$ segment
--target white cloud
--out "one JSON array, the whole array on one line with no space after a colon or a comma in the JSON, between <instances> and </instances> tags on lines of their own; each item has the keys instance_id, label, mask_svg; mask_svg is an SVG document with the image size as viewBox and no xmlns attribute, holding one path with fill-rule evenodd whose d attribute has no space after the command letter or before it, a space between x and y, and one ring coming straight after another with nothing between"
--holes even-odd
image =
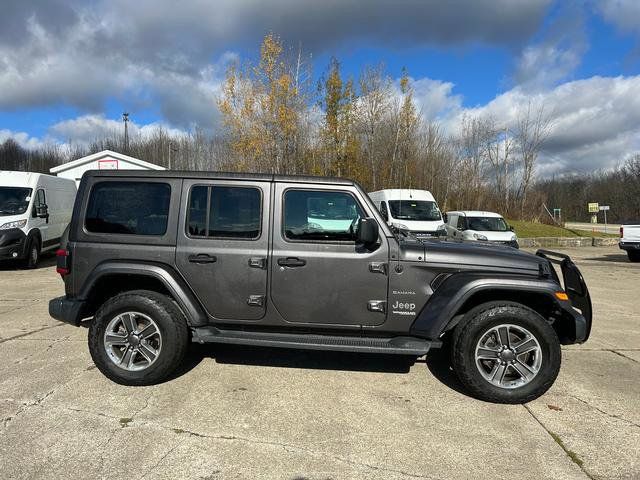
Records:
<instances>
[{"instance_id":1,"label":"white cloud","mask_svg":"<svg viewBox=\"0 0 640 480\"><path fill-rule=\"evenodd\" d=\"M108 119L104 115L98 114L87 114L75 118L62 121L52 125L49 129L49 133L50 137L62 142L69 144L80 144L87 145L94 141L106 138L111 138L115 136L124 134L124 126L121 120ZM185 131L157 122L141 125L130 120L128 127L130 137L134 137L139 136L144 138L151 135L160 128L164 129L166 133L172 136L176 136L185 135Z\"/></svg>"},{"instance_id":2,"label":"white cloud","mask_svg":"<svg viewBox=\"0 0 640 480\"><path fill-rule=\"evenodd\" d=\"M595 3L602 14L604 18L615 25L623 31L636 32L640 32L640 2L637 0L600 0Z\"/></svg>"},{"instance_id":3,"label":"white cloud","mask_svg":"<svg viewBox=\"0 0 640 480\"><path fill-rule=\"evenodd\" d=\"M540 91L531 91L522 87L517 87L498 96L487 104L473 108L461 108L441 118L447 132L456 133L463 115L492 117L503 126L513 128L517 121L519 112L525 112L530 103L533 109L543 107L551 122L551 129L540 159L539 174L544 175L569 171L589 171L611 168L622 162L629 154L640 150L640 76L598 77L568 82L551 89Z\"/></svg>"},{"instance_id":4,"label":"white cloud","mask_svg":"<svg viewBox=\"0 0 640 480\"><path fill-rule=\"evenodd\" d=\"M43 146L47 143L47 140L43 140L36 137L31 136L25 132L19 132L6 129L0 129L0 144L4 142L9 139L12 139L18 143L22 147L26 149L34 149L39 148Z\"/></svg>"}]
</instances>

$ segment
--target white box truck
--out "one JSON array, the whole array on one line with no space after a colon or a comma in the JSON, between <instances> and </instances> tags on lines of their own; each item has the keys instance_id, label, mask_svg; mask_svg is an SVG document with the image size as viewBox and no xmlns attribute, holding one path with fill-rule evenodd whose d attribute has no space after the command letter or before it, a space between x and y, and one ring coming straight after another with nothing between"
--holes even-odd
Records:
<instances>
[{"instance_id":1,"label":"white box truck","mask_svg":"<svg viewBox=\"0 0 640 480\"><path fill-rule=\"evenodd\" d=\"M62 235L71 219L76 193L76 186L73 180L37 173L9 171L0 171L0 260L22 260L27 268L35 268L42 252L50 251L58 247Z\"/></svg>"},{"instance_id":2,"label":"white box truck","mask_svg":"<svg viewBox=\"0 0 640 480\"><path fill-rule=\"evenodd\" d=\"M419 238L440 237L446 236L446 230L441 212L435 199L429 191L409 189L385 189L368 194L382 215L389 225L401 230L407 230Z\"/></svg>"}]
</instances>

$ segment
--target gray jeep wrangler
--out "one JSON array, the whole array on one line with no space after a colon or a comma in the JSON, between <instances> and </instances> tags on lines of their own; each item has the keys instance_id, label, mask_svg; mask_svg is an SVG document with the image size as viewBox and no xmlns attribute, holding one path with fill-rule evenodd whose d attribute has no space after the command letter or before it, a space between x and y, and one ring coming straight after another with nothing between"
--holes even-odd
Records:
<instances>
[{"instance_id":1,"label":"gray jeep wrangler","mask_svg":"<svg viewBox=\"0 0 640 480\"><path fill-rule=\"evenodd\" d=\"M568 256L545 251L530 254L508 247L419 239L391 231L364 191L355 183L344 179L273 175L187 172L92 171L85 174L80 185L71 222L57 255L57 270L64 279L66 295L50 301L50 316L77 326L89 319L89 350L96 365L109 379L124 385L150 385L167 379L180 364L190 342L423 356L432 348L447 346L452 365L462 384L476 397L495 402L524 403L544 393L555 381L561 362L561 345L585 342L590 334L592 312L589 294L581 274ZM562 282L557 274L553 263L558 264Z\"/></svg>"}]
</instances>

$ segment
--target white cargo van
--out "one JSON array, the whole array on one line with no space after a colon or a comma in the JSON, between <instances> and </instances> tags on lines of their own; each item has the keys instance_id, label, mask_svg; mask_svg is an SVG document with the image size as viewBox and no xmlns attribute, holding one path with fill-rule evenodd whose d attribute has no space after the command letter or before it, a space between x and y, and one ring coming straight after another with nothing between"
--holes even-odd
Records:
<instances>
[{"instance_id":1,"label":"white cargo van","mask_svg":"<svg viewBox=\"0 0 640 480\"><path fill-rule=\"evenodd\" d=\"M37 173L9 171L0 171L0 259L24 260L26 266L32 268L36 266L42 252L57 248L63 233L71 219L76 192L75 181Z\"/></svg>"},{"instance_id":2,"label":"white cargo van","mask_svg":"<svg viewBox=\"0 0 640 480\"><path fill-rule=\"evenodd\" d=\"M447 235L449 239L467 241L477 241L510 246L515 248L519 248L518 240L516 235L501 215L493 212L479 211L452 211L446 213L446 223Z\"/></svg>"},{"instance_id":3,"label":"white cargo van","mask_svg":"<svg viewBox=\"0 0 640 480\"><path fill-rule=\"evenodd\" d=\"M425 190L403 189L386 189L369 193L369 196L377 207L388 224L397 228L410 231L419 238L446 236L446 231L440 210L432 194Z\"/></svg>"}]
</instances>

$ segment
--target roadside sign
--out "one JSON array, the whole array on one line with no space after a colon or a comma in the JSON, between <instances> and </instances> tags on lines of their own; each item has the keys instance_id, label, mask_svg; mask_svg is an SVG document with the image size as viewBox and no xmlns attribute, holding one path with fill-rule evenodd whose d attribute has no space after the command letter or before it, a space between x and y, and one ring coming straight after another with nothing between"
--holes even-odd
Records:
<instances>
[{"instance_id":1,"label":"roadside sign","mask_svg":"<svg viewBox=\"0 0 640 480\"><path fill-rule=\"evenodd\" d=\"M597 203L588 203L588 212L591 213L597 213L599 210L599 204Z\"/></svg>"},{"instance_id":2,"label":"roadside sign","mask_svg":"<svg viewBox=\"0 0 640 480\"><path fill-rule=\"evenodd\" d=\"M610 210L610 206L606 206L602 205L604 206L599 206L599 210L602 211L608 211Z\"/></svg>"}]
</instances>

